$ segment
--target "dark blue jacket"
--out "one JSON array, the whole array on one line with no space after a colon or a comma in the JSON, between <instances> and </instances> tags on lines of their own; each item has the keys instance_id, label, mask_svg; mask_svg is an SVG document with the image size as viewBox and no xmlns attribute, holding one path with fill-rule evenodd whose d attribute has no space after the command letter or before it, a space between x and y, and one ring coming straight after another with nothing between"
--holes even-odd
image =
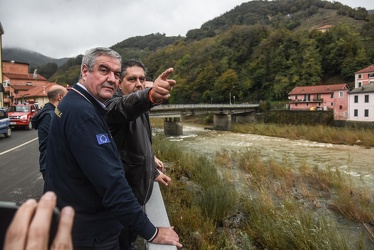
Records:
<instances>
[{"instance_id":1,"label":"dark blue jacket","mask_svg":"<svg viewBox=\"0 0 374 250\"><path fill-rule=\"evenodd\" d=\"M51 120L54 113L55 107L54 105L48 102L49 103L46 103L42 110L37 113L32 119L32 127L38 131L39 149L40 155L39 157L40 171L43 175L43 179L44 177L46 166L46 155L47 145L48 133L50 125Z\"/></svg>"},{"instance_id":2,"label":"dark blue jacket","mask_svg":"<svg viewBox=\"0 0 374 250\"><path fill-rule=\"evenodd\" d=\"M76 85L68 93L59 104L56 110L56 116L52 119L48 144L47 166L46 173L45 191L54 191L57 195L57 203L59 208L69 205L73 207L76 212L72 234L74 247L83 246L90 247L94 241L103 242L107 237L119 234L124 225L129 227L145 239L150 239L157 230L142 210L125 178L121 160L105 119L106 109L82 87Z\"/></svg>"}]
</instances>

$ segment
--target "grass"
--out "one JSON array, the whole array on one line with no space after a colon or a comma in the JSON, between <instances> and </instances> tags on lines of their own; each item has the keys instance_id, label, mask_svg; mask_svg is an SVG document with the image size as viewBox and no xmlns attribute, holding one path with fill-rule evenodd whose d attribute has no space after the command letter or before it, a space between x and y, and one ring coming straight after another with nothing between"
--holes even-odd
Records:
<instances>
[{"instance_id":1,"label":"grass","mask_svg":"<svg viewBox=\"0 0 374 250\"><path fill-rule=\"evenodd\" d=\"M368 148L374 147L374 130L370 129L363 129L341 128L318 125L320 126L293 125L265 124L263 123L249 123L247 124L236 124L232 125L232 131L239 133L248 133L287 138L295 140L303 139L312 141L337 144L358 145Z\"/></svg>"},{"instance_id":2,"label":"grass","mask_svg":"<svg viewBox=\"0 0 374 250\"><path fill-rule=\"evenodd\" d=\"M157 135L154 139L154 147L159 157L170 163L168 174L173 178L172 185L167 188L162 187L162 191L171 223L179 234L182 243L186 249L370 249L374 247L372 230L374 214L374 197L363 188L357 188L349 177L333 167L322 169L308 166L305 162L293 166L286 158L281 162L272 159L262 160L260 152L254 150L230 151L224 150L217 152L213 160L194 152L187 151L182 145ZM234 175L239 170L240 174Z\"/></svg>"}]
</instances>

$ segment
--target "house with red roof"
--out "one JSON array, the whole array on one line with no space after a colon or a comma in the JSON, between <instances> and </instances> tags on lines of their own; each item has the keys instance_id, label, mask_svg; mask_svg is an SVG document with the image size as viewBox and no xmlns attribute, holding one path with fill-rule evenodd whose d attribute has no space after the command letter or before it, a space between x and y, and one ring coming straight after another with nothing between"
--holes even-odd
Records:
<instances>
[{"instance_id":1,"label":"house with red roof","mask_svg":"<svg viewBox=\"0 0 374 250\"><path fill-rule=\"evenodd\" d=\"M355 72L355 88L348 92L349 96L348 102L349 104L349 114L347 120L352 121L370 122L374 122L374 64L365 68Z\"/></svg>"},{"instance_id":2,"label":"house with red roof","mask_svg":"<svg viewBox=\"0 0 374 250\"><path fill-rule=\"evenodd\" d=\"M369 66L356 72L355 73L355 88L360 88L358 87L364 86L370 83L374 83L374 65L370 65L372 66Z\"/></svg>"},{"instance_id":3,"label":"house with red roof","mask_svg":"<svg viewBox=\"0 0 374 250\"><path fill-rule=\"evenodd\" d=\"M290 102L289 104L290 110L334 110L334 120L346 120L348 116L348 94L349 88L347 84L343 83L343 84L322 85L308 86L297 86L288 94Z\"/></svg>"},{"instance_id":4,"label":"house with red roof","mask_svg":"<svg viewBox=\"0 0 374 250\"><path fill-rule=\"evenodd\" d=\"M36 103L40 106L44 106L45 103L48 102L47 93L48 89L56 83L51 83L47 81L47 79L37 73L35 70L33 74L28 73L29 64L20 62L8 61L2 61L3 66L2 77L3 77L4 97L3 103L4 107L8 107L15 103L22 103L32 101Z\"/></svg>"}]
</instances>

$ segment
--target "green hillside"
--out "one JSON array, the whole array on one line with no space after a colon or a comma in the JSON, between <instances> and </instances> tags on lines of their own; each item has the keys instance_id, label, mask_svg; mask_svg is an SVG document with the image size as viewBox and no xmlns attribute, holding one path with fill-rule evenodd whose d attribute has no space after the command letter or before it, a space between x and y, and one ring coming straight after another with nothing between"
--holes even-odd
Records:
<instances>
[{"instance_id":1,"label":"green hillside","mask_svg":"<svg viewBox=\"0 0 374 250\"><path fill-rule=\"evenodd\" d=\"M178 82L171 95L170 103L229 103L229 95L236 96L237 102L257 102L261 100L282 100L287 98L287 93L297 86L339 83L345 82L352 86L355 71L374 63L374 19L364 8L353 9L340 3L315 0L279 0L277 1L253 1L245 3L202 25L200 29L190 30L185 37L168 37L163 34L155 34L130 38L118 43L112 47L122 55L124 59L133 58L141 59L149 69L148 75L156 78L165 68L172 67L176 70L172 77ZM69 67L62 65L50 79L61 84L74 84L79 76L79 57L71 59ZM320 32L315 29L325 25L333 25L327 32ZM68 70L71 66L75 70Z\"/></svg>"}]
</instances>

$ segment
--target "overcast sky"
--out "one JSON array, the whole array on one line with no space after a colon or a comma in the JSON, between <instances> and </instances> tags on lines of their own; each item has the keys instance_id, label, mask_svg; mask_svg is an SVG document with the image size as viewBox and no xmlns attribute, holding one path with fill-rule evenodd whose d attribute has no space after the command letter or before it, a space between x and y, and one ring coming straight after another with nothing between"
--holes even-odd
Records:
<instances>
[{"instance_id":1,"label":"overcast sky","mask_svg":"<svg viewBox=\"0 0 374 250\"><path fill-rule=\"evenodd\" d=\"M146 35L154 33L164 33L168 36L185 36L188 30L200 28L202 24L222 14L247 1L243 0L110 0L0 0L0 21L4 30L2 38L4 48L19 47L38 52L46 56L55 58L68 57L73 57L84 53L87 49L98 46L110 47L130 37ZM340 2L351 7L364 7L368 9L374 9L374 0L341 0Z\"/></svg>"}]
</instances>

